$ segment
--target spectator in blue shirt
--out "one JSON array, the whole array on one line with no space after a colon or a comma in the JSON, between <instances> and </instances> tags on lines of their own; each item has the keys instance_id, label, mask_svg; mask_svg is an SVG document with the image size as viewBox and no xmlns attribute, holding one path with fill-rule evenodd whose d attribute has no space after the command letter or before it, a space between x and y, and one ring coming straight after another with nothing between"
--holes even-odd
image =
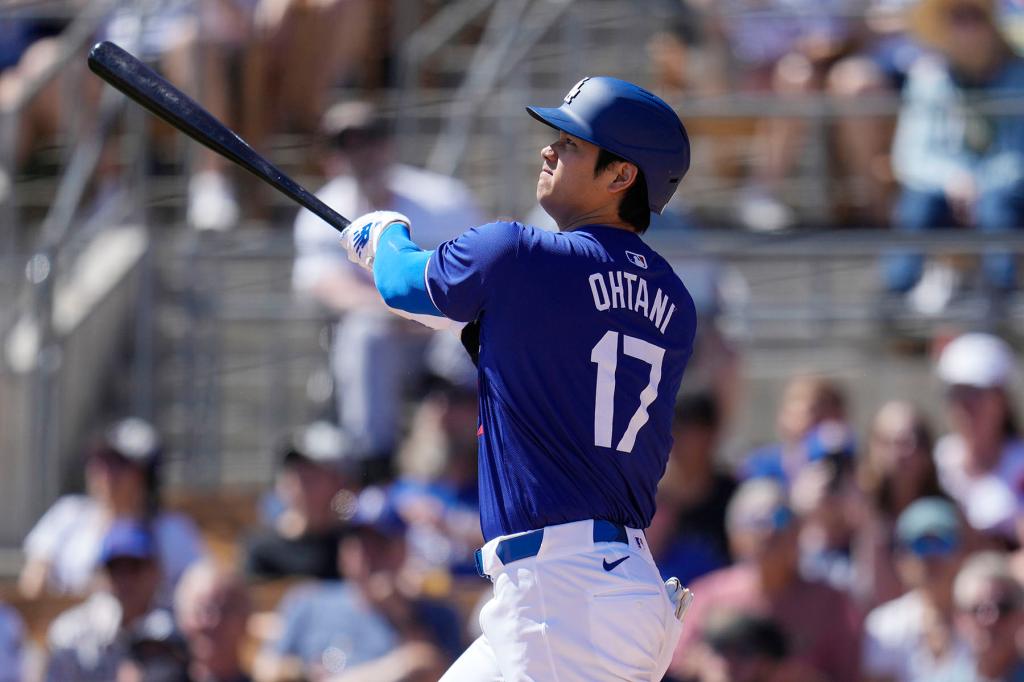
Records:
<instances>
[{"instance_id":1,"label":"spectator in blue shirt","mask_svg":"<svg viewBox=\"0 0 1024 682\"><path fill-rule=\"evenodd\" d=\"M995 0L922 0L910 15L912 28L919 39L936 50L935 54L921 59L911 70L893 148L893 170L903 189L894 215L898 230L917 232L943 227L964 226L991 233L1013 230L1024 226L1024 115L995 111L986 105L1019 103L1024 99L1024 60L1016 55L1000 31ZM889 255L885 264L886 284L890 291L905 292L913 288L922 275L923 256L907 252ZM996 251L986 254L983 264L987 284L999 292L1015 288L1016 272L1011 254Z\"/></svg>"},{"instance_id":2,"label":"spectator in blue shirt","mask_svg":"<svg viewBox=\"0 0 1024 682\"><path fill-rule=\"evenodd\" d=\"M345 581L325 581L313 586L300 586L285 596L279 611L282 629L279 637L270 643L256 662L255 677L266 682L301 679L373 680L377 682L437 680L462 650L458 617L447 606L409 595L400 575L406 560L406 527L388 493L378 488L369 488L361 494L352 522L354 530L339 543L339 562Z\"/></svg>"}]
</instances>

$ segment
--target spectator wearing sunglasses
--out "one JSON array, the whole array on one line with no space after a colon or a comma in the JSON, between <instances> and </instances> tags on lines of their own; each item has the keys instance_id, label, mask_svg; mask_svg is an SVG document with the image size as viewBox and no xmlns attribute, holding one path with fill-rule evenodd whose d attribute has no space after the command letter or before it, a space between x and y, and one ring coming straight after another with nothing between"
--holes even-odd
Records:
<instances>
[{"instance_id":1,"label":"spectator wearing sunglasses","mask_svg":"<svg viewBox=\"0 0 1024 682\"><path fill-rule=\"evenodd\" d=\"M968 522L972 527L998 539L1019 542L1016 526L1024 508L1021 484L1024 480L1024 446L1016 420L1009 390L1015 373L1016 357L1008 345L999 338L988 334L970 333L958 337L947 345L940 355L937 372L945 386L947 413L951 432L938 441L934 452L941 486L964 510Z\"/></svg>"},{"instance_id":2,"label":"spectator wearing sunglasses","mask_svg":"<svg viewBox=\"0 0 1024 682\"><path fill-rule=\"evenodd\" d=\"M862 666L865 682L907 682L939 679L944 674L970 659L965 643L957 637L953 627L953 582L964 556L964 530L956 508L950 501L936 497L926 497L913 502L898 517L894 532L896 568L907 593L872 610L865 620Z\"/></svg>"},{"instance_id":3,"label":"spectator wearing sunglasses","mask_svg":"<svg viewBox=\"0 0 1024 682\"><path fill-rule=\"evenodd\" d=\"M1005 555L993 552L984 552L972 556L965 563L954 583L954 598L957 611L957 624L973 655L973 664L957 678L990 682L1019 682L1024 679L1024 659L1019 642L1024 631L1024 588L1012 574Z\"/></svg>"}]
</instances>

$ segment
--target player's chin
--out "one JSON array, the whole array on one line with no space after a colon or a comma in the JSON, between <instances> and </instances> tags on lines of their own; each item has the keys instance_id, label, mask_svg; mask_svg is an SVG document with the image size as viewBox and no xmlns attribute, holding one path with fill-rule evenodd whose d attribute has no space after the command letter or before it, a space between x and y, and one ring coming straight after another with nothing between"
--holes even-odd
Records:
<instances>
[{"instance_id":1,"label":"player's chin","mask_svg":"<svg viewBox=\"0 0 1024 682\"><path fill-rule=\"evenodd\" d=\"M550 196L552 192L552 188L551 175L545 172L541 172L538 179L536 190L536 198L539 203L541 203L545 197Z\"/></svg>"}]
</instances>

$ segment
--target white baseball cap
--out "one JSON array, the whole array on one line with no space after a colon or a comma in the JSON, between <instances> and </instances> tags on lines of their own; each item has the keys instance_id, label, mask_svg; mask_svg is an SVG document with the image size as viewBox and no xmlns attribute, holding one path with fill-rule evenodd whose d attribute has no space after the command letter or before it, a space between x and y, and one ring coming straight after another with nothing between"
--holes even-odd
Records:
<instances>
[{"instance_id":1,"label":"white baseball cap","mask_svg":"<svg viewBox=\"0 0 1024 682\"><path fill-rule=\"evenodd\" d=\"M964 385L980 388L996 388L1008 385L1014 378L1016 360L1013 352L1004 340L992 335L983 333L967 333L956 338L943 349L938 361L937 374L942 381L950 385Z\"/></svg>"}]
</instances>

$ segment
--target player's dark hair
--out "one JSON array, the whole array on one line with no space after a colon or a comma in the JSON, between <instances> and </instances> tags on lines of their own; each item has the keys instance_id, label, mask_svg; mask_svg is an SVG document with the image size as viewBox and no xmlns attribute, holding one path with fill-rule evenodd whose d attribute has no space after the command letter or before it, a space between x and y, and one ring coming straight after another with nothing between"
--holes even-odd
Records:
<instances>
[{"instance_id":1,"label":"player's dark hair","mask_svg":"<svg viewBox=\"0 0 1024 682\"><path fill-rule=\"evenodd\" d=\"M646 181L643 173L638 167L636 179L626 192L622 199L618 209L619 218L634 227L637 233L643 234L649 226L651 213L650 209ZM615 162L626 162L627 160L603 148L599 148L595 168L595 176Z\"/></svg>"}]
</instances>

